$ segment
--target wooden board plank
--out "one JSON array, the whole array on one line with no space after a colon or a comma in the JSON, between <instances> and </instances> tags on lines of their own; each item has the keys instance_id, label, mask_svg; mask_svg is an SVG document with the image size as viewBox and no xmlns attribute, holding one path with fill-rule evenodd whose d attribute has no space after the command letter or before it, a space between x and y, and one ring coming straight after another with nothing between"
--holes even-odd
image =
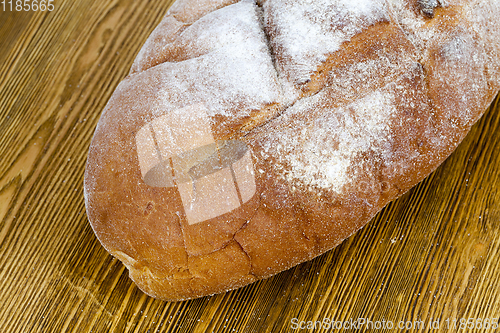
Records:
<instances>
[{"instance_id":1,"label":"wooden board plank","mask_svg":"<svg viewBox=\"0 0 500 333\"><path fill-rule=\"evenodd\" d=\"M366 227L333 251L271 278L226 294L185 302L171 303L154 300L141 293L128 278L126 269L100 246L89 225L85 213L82 185L87 150L101 111L117 85L125 76L139 49L170 6L171 1L121 1L59 0L52 12L18 12L0 11L0 228L0 332L293 332L294 323L335 320L345 321L367 318L373 321L407 322L439 320L442 331L457 318L490 319L500 317L500 154L497 148L500 142L500 105L498 101L475 126L456 152L430 177L385 209ZM333 331L324 326L313 332Z\"/></svg>"}]
</instances>

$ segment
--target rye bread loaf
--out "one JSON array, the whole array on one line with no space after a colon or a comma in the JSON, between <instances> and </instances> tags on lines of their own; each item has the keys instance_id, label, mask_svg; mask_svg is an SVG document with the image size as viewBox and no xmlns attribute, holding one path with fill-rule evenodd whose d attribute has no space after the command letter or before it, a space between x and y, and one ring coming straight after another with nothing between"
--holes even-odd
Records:
<instances>
[{"instance_id":1,"label":"rye bread loaf","mask_svg":"<svg viewBox=\"0 0 500 333\"><path fill-rule=\"evenodd\" d=\"M183 300L231 290L272 275L326 252L364 226L379 210L423 179L450 155L491 102L500 88L500 4L495 0L361 0L260 0L178 0L143 46L128 75L116 89L101 116L89 152L84 184L86 208L90 222L103 247L125 264L138 287L151 296L167 300Z\"/></svg>"}]
</instances>

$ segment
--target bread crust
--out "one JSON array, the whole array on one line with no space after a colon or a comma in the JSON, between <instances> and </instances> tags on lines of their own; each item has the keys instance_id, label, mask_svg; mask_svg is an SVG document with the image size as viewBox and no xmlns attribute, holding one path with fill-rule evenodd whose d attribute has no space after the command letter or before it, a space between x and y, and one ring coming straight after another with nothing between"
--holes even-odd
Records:
<instances>
[{"instance_id":1,"label":"bread crust","mask_svg":"<svg viewBox=\"0 0 500 333\"><path fill-rule=\"evenodd\" d=\"M227 0L203 1L181 0L175 4L149 38L133 64L129 75L120 83L103 112L90 147L84 180L85 200L89 221L103 246L126 265L134 282L147 294L165 300L185 300L234 289L275 274L328 251L365 225L378 211L426 177L450 155L487 108L500 88L500 5L493 1L363 1L363 6L343 1L302 1L269 0L260 2ZM306 38L318 37L321 44Z\"/></svg>"}]
</instances>

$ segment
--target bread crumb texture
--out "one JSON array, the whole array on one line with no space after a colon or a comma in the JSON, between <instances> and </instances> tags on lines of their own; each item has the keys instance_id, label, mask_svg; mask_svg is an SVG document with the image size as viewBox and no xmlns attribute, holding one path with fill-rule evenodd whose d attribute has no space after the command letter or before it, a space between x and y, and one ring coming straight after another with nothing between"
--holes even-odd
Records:
<instances>
[{"instance_id":1,"label":"bread crumb texture","mask_svg":"<svg viewBox=\"0 0 500 333\"><path fill-rule=\"evenodd\" d=\"M89 152L84 181L85 202L90 223L103 246L126 265L138 287L148 294L164 300L185 300L234 289L277 273L319 255L332 248L366 224L379 210L423 179L450 155L500 90L500 3L495 0L456 0L436 1L414 0L269 0L263 1L239 0L178 0L142 47L127 77L120 83L101 115Z\"/></svg>"}]
</instances>

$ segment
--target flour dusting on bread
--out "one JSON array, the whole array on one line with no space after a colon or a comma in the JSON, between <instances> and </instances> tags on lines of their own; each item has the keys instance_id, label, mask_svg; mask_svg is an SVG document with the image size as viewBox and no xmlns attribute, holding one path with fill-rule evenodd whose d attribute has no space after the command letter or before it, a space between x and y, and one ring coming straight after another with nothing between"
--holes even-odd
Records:
<instances>
[{"instance_id":1,"label":"flour dusting on bread","mask_svg":"<svg viewBox=\"0 0 500 333\"><path fill-rule=\"evenodd\" d=\"M348 173L350 167L355 156L369 150L374 150L378 153L384 154L383 148L388 148L384 143L388 142L390 136L388 127L390 118L395 112L394 97L390 89L383 89L374 92L345 106L329 110L315 120L307 127L302 130L298 136L288 136L282 141L286 150L280 154L290 164L290 169L284 173L290 182L297 179L308 186L331 190L340 193L346 183L355 181L354 175ZM301 138L287 145L287 138ZM303 108L302 103L297 103L296 108Z\"/></svg>"},{"instance_id":2,"label":"flour dusting on bread","mask_svg":"<svg viewBox=\"0 0 500 333\"><path fill-rule=\"evenodd\" d=\"M305 1L267 1L264 6L265 12L265 19L272 36L271 42L275 50L283 50L282 58L277 59L278 68L294 83L305 83L321 63L325 61L327 56L339 50L342 44L368 27L378 22L387 21L389 17L386 6L386 2L382 0L362 1L341 0L337 1L321 0L309 0Z\"/></svg>"}]
</instances>

